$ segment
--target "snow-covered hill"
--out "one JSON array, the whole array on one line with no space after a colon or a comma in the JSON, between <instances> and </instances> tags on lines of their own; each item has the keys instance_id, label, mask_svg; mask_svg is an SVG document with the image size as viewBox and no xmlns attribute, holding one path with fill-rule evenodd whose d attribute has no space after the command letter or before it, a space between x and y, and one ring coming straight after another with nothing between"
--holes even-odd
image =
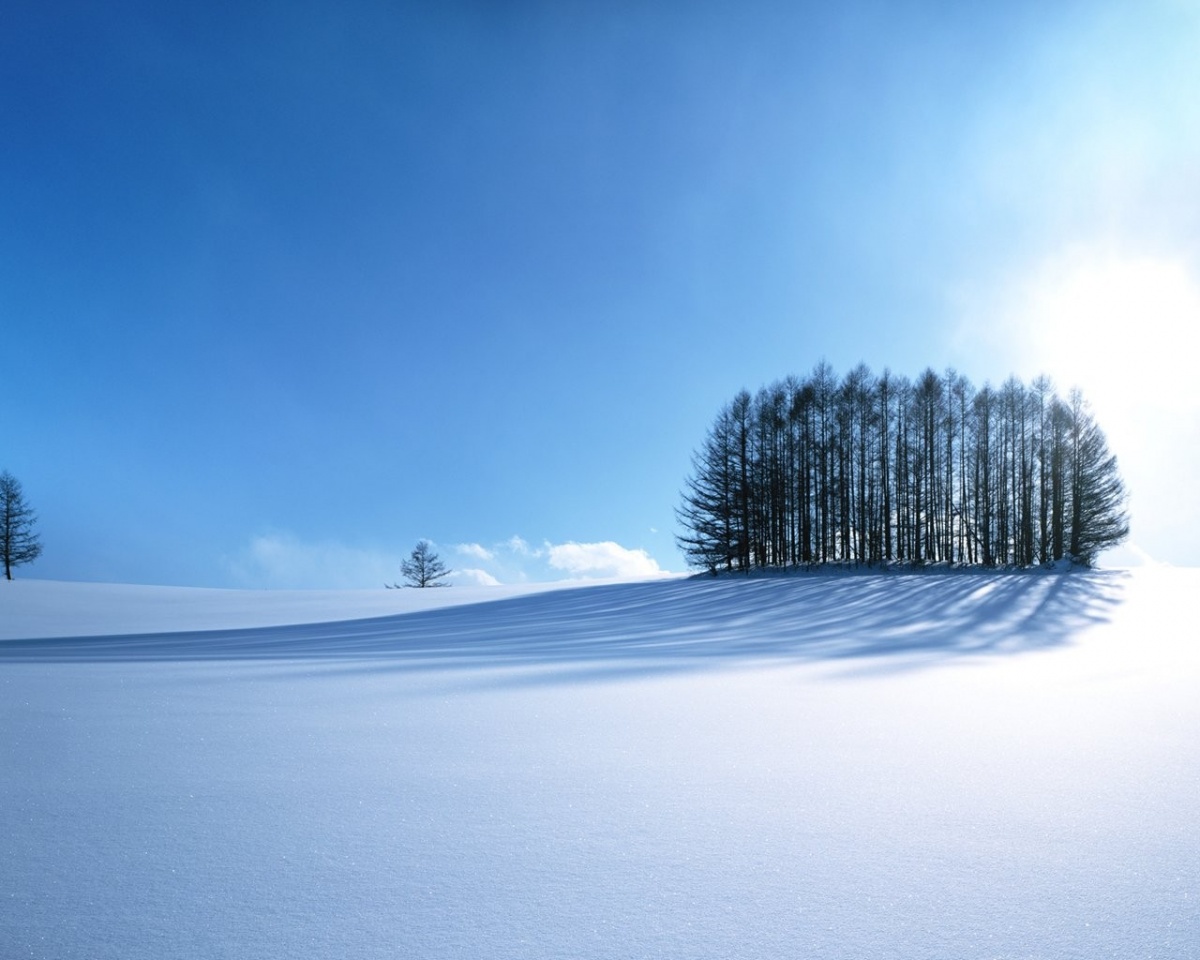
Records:
<instances>
[{"instance_id":1,"label":"snow-covered hill","mask_svg":"<svg viewBox=\"0 0 1200 960\"><path fill-rule=\"evenodd\" d=\"M566 581L492 586L458 586L442 589L310 590L240 590L27 580L0 581L0 640L237 629L347 620L415 612L527 595L573 585Z\"/></svg>"},{"instance_id":2,"label":"snow-covered hill","mask_svg":"<svg viewBox=\"0 0 1200 960\"><path fill-rule=\"evenodd\" d=\"M452 590L290 595L22 582L0 583L0 905L0 956L47 958L542 957L1192 957L1200 940L1200 648L1191 622L1200 571L1147 569L1131 573L867 575L612 584L508 596Z\"/></svg>"}]
</instances>

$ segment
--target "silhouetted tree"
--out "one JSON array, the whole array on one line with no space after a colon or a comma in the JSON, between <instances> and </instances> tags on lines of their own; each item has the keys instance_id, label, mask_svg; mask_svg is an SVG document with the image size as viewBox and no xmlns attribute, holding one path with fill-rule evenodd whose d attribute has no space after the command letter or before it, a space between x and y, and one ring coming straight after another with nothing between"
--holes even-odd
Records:
<instances>
[{"instance_id":1,"label":"silhouetted tree","mask_svg":"<svg viewBox=\"0 0 1200 960\"><path fill-rule=\"evenodd\" d=\"M676 517L684 530L676 539L691 566L716 571L834 562L928 562L1026 566L1072 557L1088 564L1128 534L1124 488L1103 436L1077 391L1064 403L1046 377L1035 380L1031 389L1012 376L998 389L976 389L953 369L941 376L928 368L913 382L886 371L878 378L861 362L840 381L824 360L804 379L791 377L763 388L753 397L744 390L725 406L694 457Z\"/></svg>"},{"instance_id":2,"label":"silhouetted tree","mask_svg":"<svg viewBox=\"0 0 1200 960\"><path fill-rule=\"evenodd\" d=\"M421 540L413 549L408 559L401 561L401 572L406 582L405 586L421 588L448 586L442 580L454 571L445 566L428 540Z\"/></svg>"},{"instance_id":3,"label":"silhouetted tree","mask_svg":"<svg viewBox=\"0 0 1200 960\"><path fill-rule=\"evenodd\" d=\"M681 505L675 514L686 532L677 537L678 544L691 566L706 569L715 574L719 569L732 570L740 561L741 550L738 541L734 488L738 481L732 442L732 419L730 409L725 407L710 429L702 447L692 458L693 474L686 480Z\"/></svg>"},{"instance_id":4,"label":"silhouetted tree","mask_svg":"<svg viewBox=\"0 0 1200 960\"><path fill-rule=\"evenodd\" d=\"M1072 390L1069 400L1070 422L1070 466L1071 512L1070 552L1073 558L1090 566L1098 553L1123 541L1128 535L1128 520L1125 508L1126 493L1117 469L1117 458L1109 452L1104 435L1094 421L1080 391Z\"/></svg>"},{"instance_id":5,"label":"silhouetted tree","mask_svg":"<svg viewBox=\"0 0 1200 960\"><path fill-rule=\"evenodd\" d=\"M6 470L0 474L0 558L3 562L6 579L12 580L12 569L17 566L34 561L40 556L42 549L39 539L33 528L37 515L26 503L20 482Z\"/></svg>"}]
</instances>

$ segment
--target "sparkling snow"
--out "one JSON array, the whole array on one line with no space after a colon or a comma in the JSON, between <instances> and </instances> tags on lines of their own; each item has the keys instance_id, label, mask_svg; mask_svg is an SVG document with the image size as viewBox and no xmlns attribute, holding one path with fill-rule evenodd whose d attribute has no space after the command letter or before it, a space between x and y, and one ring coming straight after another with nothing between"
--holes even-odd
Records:
<instances>
[{"instance_id":1,"label":"sparkling snow","mask_svg":"<svg viewBox=\"0 0 1200 960\"><path fill-rule=\"evenodd\" d=\"M1200 649L1193 619L1200 571L1144 569L1132 573L861 575L616 584L511 596L444 591L271 595L17 581L0 586L0 957L76 960L195 958L986 958L1182 958L1200 956Z\"/></svg>"}]
</instances>

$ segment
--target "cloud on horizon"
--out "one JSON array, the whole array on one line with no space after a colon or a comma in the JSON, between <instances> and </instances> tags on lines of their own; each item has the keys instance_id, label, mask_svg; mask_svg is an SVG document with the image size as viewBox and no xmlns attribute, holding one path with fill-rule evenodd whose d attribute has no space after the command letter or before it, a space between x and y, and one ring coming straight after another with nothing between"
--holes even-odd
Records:
<instances>
[{"instance_id":1,"label":"cloud on horizon","mask_svg":"<svg viewBox=\"0 0 1200 960\"><path fill-rule=\"evenodd\" d=\"M494 559L494 554L488 549L477 543L456 544L455 550L462 555L484 561L490 561Z\"/></svg>"},{"instance_id":2,"label":"cloud on horizon","mask_svg":"<svg viewBox=\"0 0 1200 960\"><path fill-rule=\"evenodd\" d=\"M452 572L447 582L467 586L493 586L505 583L655 577L669 574L643 548L627 548L613 541L549 543L536 547L517 535L489 547L476 542L460 543L448 548L429 541ZM274 531L253 536L239 552L224 559L224 565L233 584L247 589L373 589L400 582L400 564L409 549L390 551L354 546L335 541L308 542L289 532Z\"/></svg>"},{"instance_id":3,"label":"cloud on horizon","mask_svg":"<svg viewBox=\"0 0 1200 960\"><path fill-rule=\"evenodd\" d=\"M287 532L272 532L252 537L249 543L234 556L226 558L225 565L234 582L241 587L255 589L353 589L379 587L396 580L399 575L399 551L394 555L381 551L354 547L331 541L308 543Z\"/></svg>"},{"instance_id":4,"label":"cloud on horizon","mask_svg":"<svg viewBox=\"0 0 1200 960\"><path fill-rule=\"evenodd\" d=\"M597 579L654 577L669 574L643 548L626 548L614 541L583 542L569 541L557 544L544 541L538 548L517 534L504 541L487 547L477 543L461 544L456 548L460 555L481 561L482 570L474 570L472 574L486 573L499 582L535 582L568 579Z\"/></svg>"},{"instance_id":5,"label":"cloud on horizon","mask_svg":"<svg viewBox=\"0 0 1200 960\"><path fill-rule=\"evenodd\" d=\"M632 577L652 577L665 573L644 549L628 549L610 540L596 543L583 543L569 542L564 544L547 546L548 561L551 567L564 571L576 577L591 578Z\"/></svg>"},{"instance_id":6,"label":"cloud on horizon","mask_svg":"<svg viewBox=\"0 0 1200 960\"><path fill-rule=\"evenodd\" d=\"M463 569L454 569L448 578L448 582L466 585L485 586L499 586L501 582L485 570L474 568L465 568Z\"/></svg>"}]
</instances>

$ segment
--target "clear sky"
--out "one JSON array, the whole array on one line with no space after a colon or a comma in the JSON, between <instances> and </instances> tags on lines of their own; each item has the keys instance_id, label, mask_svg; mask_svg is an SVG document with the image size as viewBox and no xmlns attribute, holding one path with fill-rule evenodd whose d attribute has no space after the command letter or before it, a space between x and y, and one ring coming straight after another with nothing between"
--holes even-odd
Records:
<instances>
[{"instance_id":1,"label":"clear sky","mask_svg":"<svg viewBox=\"0 0 1200 960\"><path fill-rule=\"evenodd\" d=\"M1119 3L471 3L315 2L38 4L16 0L0 32L0 467L17 475L39 516L45 555L22 576L216 586L375 586L398 577L398 560L424 536L469 580L536 578L682 568L673 513L693 448L732 395L828 360L840 374L858 361L910 375L954 365L977 385L1042 372L1090 397L1132 491L1133 538L1117 560L1200 564L1200 388L1200 5L1182 0Z\"/></svg>"}]
</instances>

